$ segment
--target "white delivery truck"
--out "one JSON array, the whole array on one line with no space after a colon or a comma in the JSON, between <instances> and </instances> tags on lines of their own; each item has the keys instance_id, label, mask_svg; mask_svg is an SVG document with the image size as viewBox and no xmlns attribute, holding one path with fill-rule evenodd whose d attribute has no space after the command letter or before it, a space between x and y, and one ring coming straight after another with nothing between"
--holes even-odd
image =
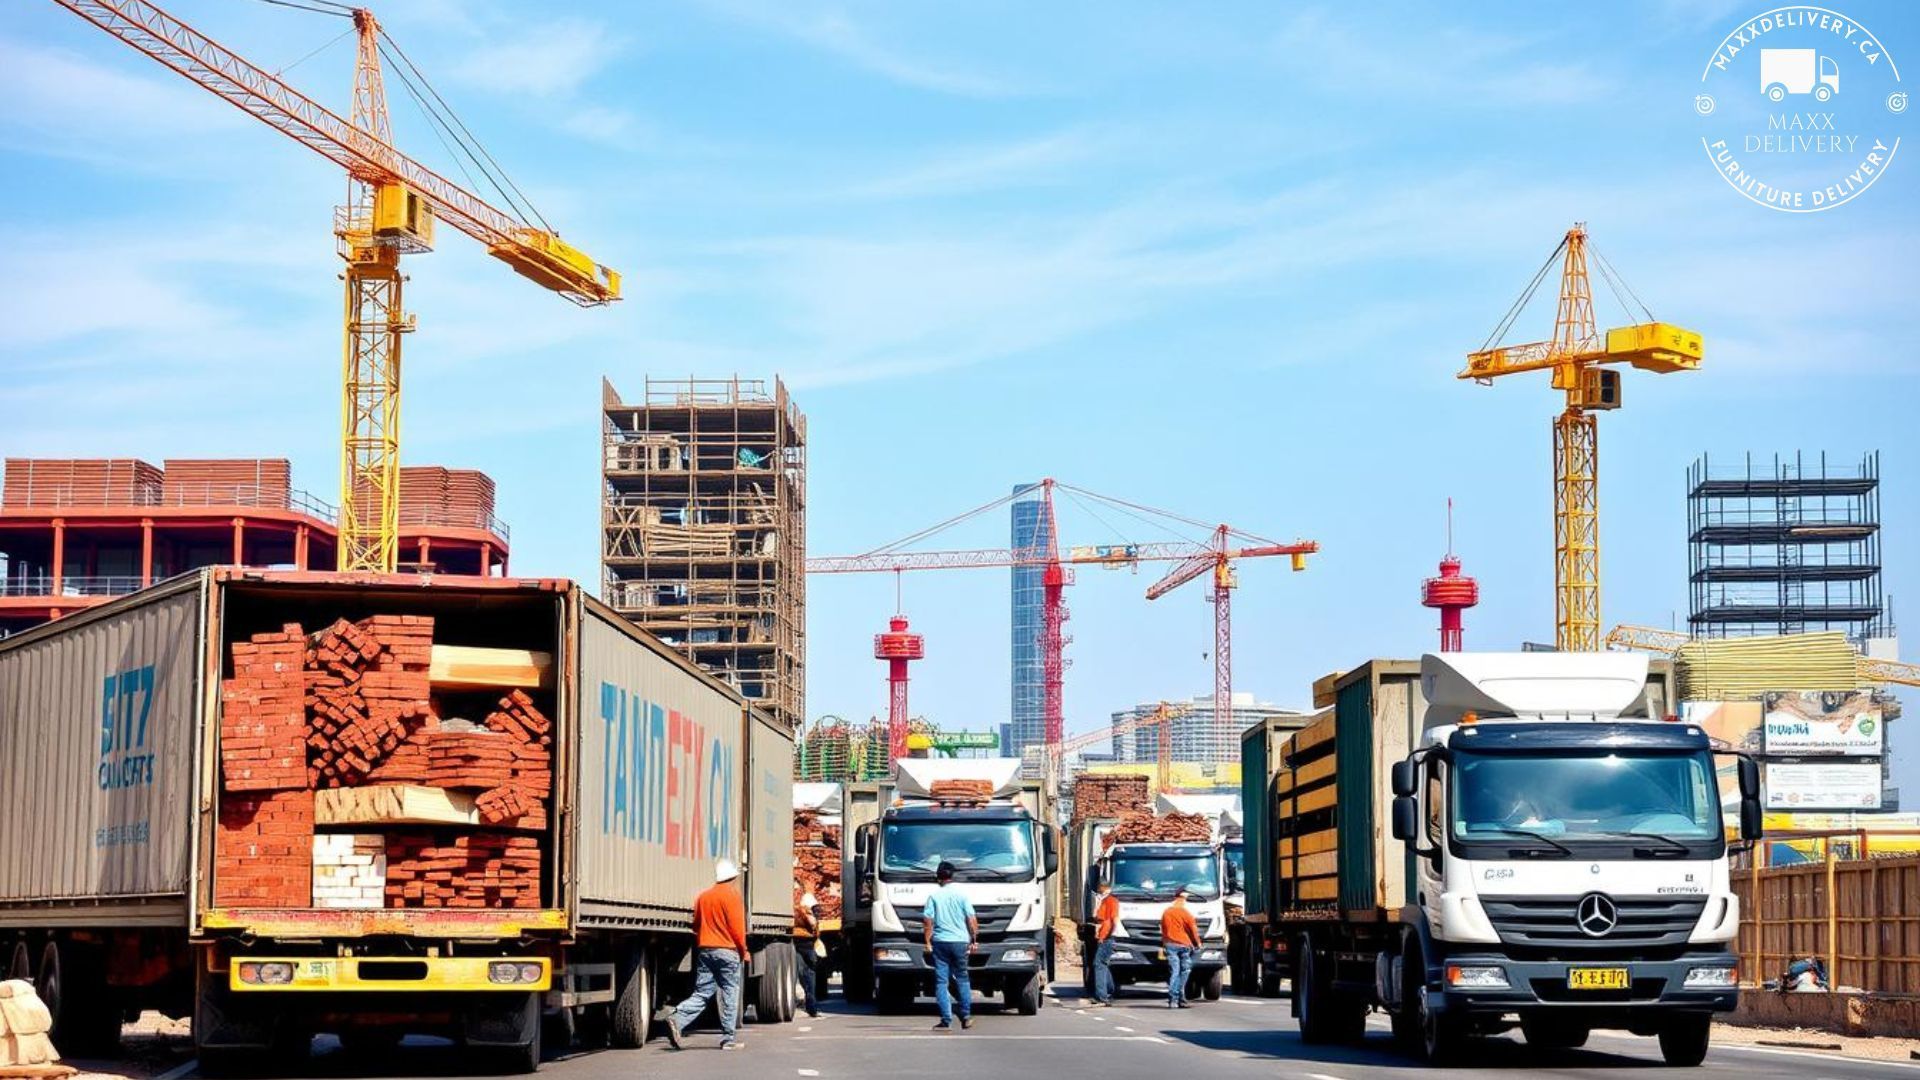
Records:
<instances>
[{"instance_id":1,"label":"white delivery truck","mask_svg":"<svg viewBox=\"0 0 1920 1080\"><path fill-rule=\"evenodd\" d=\"M1058 835L1051 821L1051 801L1043 781L1022 781L1019 759L901 759L892 783L878 785L878 817L857 826L853 838L853 887L847 890L846 930L849 952L864 952L867 964L847 964L848 987L870 967L873 1000L881 1012L904 1012L919 994L932 992L932 967L923 943L923 908L941 862L956 867L955 885L971 899L980 923L980 948L969 963L973 987L985 993L1001 992L1008 1007L1030 1016L1039 1010L1053 961L1053 890L1047 882L1058 870ZM937 799L936 786L945 781L983 782L991 796L982 801ZM861 816L862 792L856 787L850 791L845 817L850 826Z\"/></svg>"},{"instance_id":2,"label":"white delivery truck","mask_svg":"<svg viewBox=\"0 0 1920 1080\"><path fill-rule=\"evenodd\" d=\"M1095 921L1092 887L1096 881L1107 881L1119 903L1119 920L1109 963L1117 986L1166 980L1170 974L1161 932L1161 920L1177 889L1183 888L1202 940L1186 988L1187 996L1218 1000L1223 990L1227 960L1227 918L1223 902L1227 885L1220 832L1212 827L1208 839L1188 841L1128 840L1124 824L1111 818L1081 821L1072 844L1076 866L1075 881L1086 883L1077 892L1076 920L1082 945L1084 986L1091 992ZM1155 807L1165 816L1166 804Z\"/></svg>"}]
</instances>

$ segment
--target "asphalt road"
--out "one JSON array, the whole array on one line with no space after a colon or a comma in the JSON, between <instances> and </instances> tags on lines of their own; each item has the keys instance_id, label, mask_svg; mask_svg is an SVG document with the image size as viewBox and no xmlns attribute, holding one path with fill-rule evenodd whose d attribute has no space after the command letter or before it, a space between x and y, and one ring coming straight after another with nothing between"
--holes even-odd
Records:
<instances>
[{"instance_id":1,"label":"asphalt road","mask_svg":"<svg viewBox=\"0 0 1920 1080\"><path fill-rule=\"evenodd\" d=\"M835 996L819 1020L802 1017L787 1025L743 1027L744 1049L722 1053L712 1032L690 1031L685 1051L674 1052L657 1038L645 1050L578 1052L549 1058L539 1074L552 1080L628 1080L637 1075L665 1080L890 1078L925 1073L978 1078L1020 1076L1160 1080L1182 1077L1302 1077L1308 1080L1372 1080L1433 1074L1395 1051L1383 1018L1374 1017L1362 1046L1324 1047L1302 1044L1284 1001L1228 998L1170 1012L1148 987L1133 988L1111 1009L1081 1009L1077 987L1062 987L1036 1017L1024 1018L981 1003L972 1031L933 1032L934 1005L927 999L913 1015L885 1017L849 1008ZM1700 1069L1668 1070L1661 1062L1655 1040L1597 1031L1584 1049L1543 1053L1528 1048L1518 1034L1482 1040L1455 1075L1585 1077L1670 1075L1698 1080L1842 1080L1910 1075L1920 1080L1920 1065L1845 1059L1815 1052L1731 1046L1715 1048ZM429 1076L474 1070L449 1046L416 1039L375 1063L350 1058L330 1039L321 1039L310 1062L293 1075L319 1077Z\"/></svg>"}]
</instances>

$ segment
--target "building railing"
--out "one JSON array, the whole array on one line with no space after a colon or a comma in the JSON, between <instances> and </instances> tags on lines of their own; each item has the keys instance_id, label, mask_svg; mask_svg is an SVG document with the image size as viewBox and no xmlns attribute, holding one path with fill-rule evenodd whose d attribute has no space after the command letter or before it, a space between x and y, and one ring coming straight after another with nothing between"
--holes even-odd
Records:
<instances>
[{"instance_id":1,"label":"building railing","mask_svg":"<svg viewBox=\"0 0 1920 1080\"><path fill-rule=\"evenodd\" d=\"M1702 508L1695 517L1695 526L1740 525L1750 524L1769 525L1779 524L1817 526L1873 524L1876 520L1866 507L1855 504L1837 508L1832 506L1800 509L1768 508L1728 508L1718 507Z\"/></svg>"},{"instance_id":2,"label":"building railing","mask_svg":"<svg viewBox=\"0 0 1920 1080\"><path fill-rule=\"evenodd\" d=\"M331 524L338 524L338 509L302 490L279 486L195 484L173 484L162 486L145 485L112 502L87 501L82 505L73 501L71 487L54 487L50 493L43 484L31 488L23 496L26 501L13 506L53 510L79 505L89 508L140 507L209 507L240 507L290 510L306 514Z\"/></svg>"},{"instance_id":3,"label":"building railing","mask_svg":"<svg viewBox=\"0 0 1920 1080\"><path fill-rule=\"evenodd\" d=\"M0 597L111 597L125 595L139 590L145 583L138 575L89 576L65 575L60 579L60 588L55 590L52 575L31 575L0 580Z\"/></svg>"},{"instance_id":4,"label":"building railing","mask_svg":"<svg viewBox=\"0 0 1920 1080\"><path fill-rule=\"evenodd\" d=\"M482 511L464 511L441 508L413 507L404 507L400 510L398 522L401 527L422 527L471 528L489 532L505 541L510 539L510 529L498 516Z\"/></svg>"}]
</instances>

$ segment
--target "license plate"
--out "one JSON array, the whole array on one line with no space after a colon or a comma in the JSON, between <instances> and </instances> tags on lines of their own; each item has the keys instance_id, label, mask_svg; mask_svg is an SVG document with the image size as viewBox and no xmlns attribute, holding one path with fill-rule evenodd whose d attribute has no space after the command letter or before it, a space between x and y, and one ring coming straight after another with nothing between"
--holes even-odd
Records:
<instances>
[{"instance_id":1,"label":"license plate","mask_svg":"<svg viewBox=\"0 0 1920 1080\"><path fill-rule=\"evenodd\" d=\"M1568 985L1570 990L1612 990L1627 989L1629 985L1629 971L1624 968L1574 968L1568 970Z\"/></svg>"}]
</instances>

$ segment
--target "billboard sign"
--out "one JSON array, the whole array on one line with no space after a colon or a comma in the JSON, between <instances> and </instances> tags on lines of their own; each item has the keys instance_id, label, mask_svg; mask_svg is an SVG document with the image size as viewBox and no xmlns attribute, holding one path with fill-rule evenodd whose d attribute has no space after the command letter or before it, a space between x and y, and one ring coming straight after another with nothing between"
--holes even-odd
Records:
<instances>
[{"instance_id":1,"label":"billboard sign","mask_svg":"<svg viewBox=\"0 0 1920 1080\"><path fill-rule=\"evenodd\" d=\"M1817 764L1768 763L1765 768L1765 805L1768 810L1800 811L1805 810L1878 810L1882 804L1882 777L1879 763Z\"/></svg>"},{"instance_id":2,"label":"billboard sign","mask_svg":"<svg viewBox=\"0 0 1920 1080\"><path fill-rule=\"evenodd\" d=\"M1881 710L1868 691L1787 691L1766 693L1763 698L1764 720L1764 750L1770 756L1797 757L1842 756L1879 757L1883 752L1884 726Z\"/></svg>"}]
</instances>

